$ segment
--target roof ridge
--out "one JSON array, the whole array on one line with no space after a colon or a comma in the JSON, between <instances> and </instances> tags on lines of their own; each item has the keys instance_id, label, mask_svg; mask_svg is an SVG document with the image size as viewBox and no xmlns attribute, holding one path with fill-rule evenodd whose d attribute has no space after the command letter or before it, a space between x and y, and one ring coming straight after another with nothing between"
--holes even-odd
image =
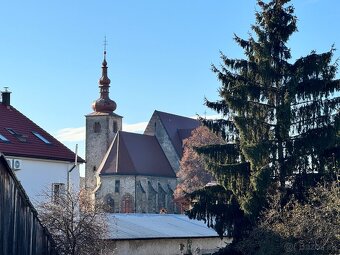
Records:
<instances>
[{"instance_id":1,"label":"roof ridge","mask_svg":"<svg viewBox=\"0 0 340 255\"><path fill-rule=\"evenodd\" d=\"M153 111L156 113L160 113L174 116L184 118L190 119L198 121L198 120L194 118L181 115L177 114L175 114L167 112L157 110Z\"/></svg>"},{"instance_id":2,"label":"roof ridge","mask_svg":"<svg viewBox=\"0 0 340 255\"><path fill-rule=\"evenodd\" d=\"M130 152L127 148L126 141L125 143L124 138L125 137L121 136L121 139L118 139L119 144L117 146L117 154L118 154L119 151L121 151L120 147L120 143L121 141L119 141L122 140L122 143L123 143L126 150L127 157L128 157L133 167L133 171L137 174L138 174L138 172L134 162L131 157ZM119 164L119 156L117 155L117 167ZM122 133L125 131L118 131ZM124 133L128 133L130 132L126 132Z\"/></svg>"},{"instance_id":3,"label":"roof ridge","mask_svg":"<svg viewBox=\"0 0 340 255\"><path fill-rule=\"evenodd\" d=\"M126 131L119 130L121 131L118 131L119 133L131 135L130 134L132 135L141 136L148 136L140 133L138 133Z\"/></svg>"},{"instance_id":4,"label":"roof ridge","mask_svg":"<svg viewBox=\"0 0 340 255\"><path fill-rule=\"evenodd\" d=\"M111 143L103 158L100 163L98 167L97 172L100 174L101 171L103 167L104 167L109 156L113 147L118 136L118 133L117 133ZM118 156L117 159L118 161ZM117 152L118 154L118 151Z\"/></svg>"}]
</instances>

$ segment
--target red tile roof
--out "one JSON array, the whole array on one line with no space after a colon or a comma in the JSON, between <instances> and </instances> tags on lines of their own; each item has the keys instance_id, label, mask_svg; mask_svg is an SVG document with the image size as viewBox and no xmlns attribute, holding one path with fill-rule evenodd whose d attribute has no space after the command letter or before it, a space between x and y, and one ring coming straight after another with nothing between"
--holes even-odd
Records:
<instances>
[{"instance_id":1,"label":"red tile roof","mask_svg":"<svg viewBox=\"0 0 340 255\"><path fill-rule=\"evenodd\" d=\"M175 178L177 177L173 170L156 138L157 137L145 135L120 131L119 131L107 153L101 165L98 170L101 175L116 174L133 175L156 176Z\"/></svg>"},{"instance_id":2,"label":"red tile roof","mask_svg":"<svg viewBox=\"0 0 340 255\"><path fill-rule=\"evenodd\" d=\"M0 152L4 153L7 156L12 156L34 158L73 162L75 158L75 154L60 142L41 128L36 124L13 107L4 105L0 103L0 134L9 141L2 141L0 135ZM78 157L78 162L82 163L86 162L82 158ZM37 137L33 132L39 134L42 138ZM12 129L16 134L11 134L11 130L7 129ZM46 139L49 143L44 142L43 139Z\"/></svg>"}]
</instances>

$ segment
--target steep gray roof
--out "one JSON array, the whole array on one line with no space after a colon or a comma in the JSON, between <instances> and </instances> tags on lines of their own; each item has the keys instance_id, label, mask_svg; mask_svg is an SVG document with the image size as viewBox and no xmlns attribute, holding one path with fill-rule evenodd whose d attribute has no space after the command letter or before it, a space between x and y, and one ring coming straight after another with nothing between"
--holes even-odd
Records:
<instances>
[{"instance_id":1,"label":"steep gray roof","mask_svg":"<svg viewBox=\"0 0 340 255\"><path fill-rule=\"evenodd\" d=\"M176 178L176 176L170 165L170 164L156 138L153 136L139 134L119 131L111 145L103 161L98 170L101 175L117 174L132 175L156 176Z\"/></svg>"},{"instance_id":2,"label":"steep gray roof","mask_svg":"<svg viewBox=\"0 0 340 255\"><path fill-rule=\"evenodd\" d=\"M182 141L187 138L191 135L191 131L200 126L200 122L195 119L177 115L159 111L156 110L153 114L158 116L166 131L168 135L171 142L175 149L177 154L181 159L182 153ZM147 128L145 134L154 135L154 133L150 132L151 128Z\"/></svg>"}]
</instances>

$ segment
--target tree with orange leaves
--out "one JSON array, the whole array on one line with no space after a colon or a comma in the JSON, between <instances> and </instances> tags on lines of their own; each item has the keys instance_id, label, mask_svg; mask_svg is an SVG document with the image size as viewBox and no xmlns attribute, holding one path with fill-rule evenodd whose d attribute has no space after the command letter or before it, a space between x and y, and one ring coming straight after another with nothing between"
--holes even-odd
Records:
<instances>
[{"instance_id":1,"label":"tree with orange leaves","mask_svg":"<svg viewBox=\"0 0 340 255\"><path fill-rule=\"evenodd\" d=\"M192 135L188 138L184 140L183 151L183 155L180 164L180 169L176 176L179 178L179 183L176 188L175 193L175 198L182 198L185 194L190 193L203 187L209 183L214 181L212 174L206 170L203 159L203 156L198 155L195 150L195 148L209 145L214 144L223 143L223 140L212 132L205 126L201 126L192 131Z\"/></svg>"}]
</instances>

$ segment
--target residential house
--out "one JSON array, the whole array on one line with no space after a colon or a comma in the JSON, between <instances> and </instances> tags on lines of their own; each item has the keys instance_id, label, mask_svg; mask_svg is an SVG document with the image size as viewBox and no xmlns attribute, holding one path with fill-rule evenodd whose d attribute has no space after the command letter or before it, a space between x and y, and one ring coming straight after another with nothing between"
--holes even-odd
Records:
<instances>
[{"instance_id":1,"label":"residential house","mask_svg":"<svg viewBox=\"0 0 340 255\"><path fill-rule=\"evenodd\" d=\"M6 90L2 92L2 100L0 103L0 152L4 154L9 164L13 170L33 203L44 200L44 192L53 192L53 195L57 196L66 189L67 183L75 189L79 190L79 168L77 164L75 167L75 154L69 149L23 114L11 105L10 100L10 92ZM77 163L84 163L84 159L77 157ZM70 181L68 182L68 175Z\"/></svg>"}]
</instances>

